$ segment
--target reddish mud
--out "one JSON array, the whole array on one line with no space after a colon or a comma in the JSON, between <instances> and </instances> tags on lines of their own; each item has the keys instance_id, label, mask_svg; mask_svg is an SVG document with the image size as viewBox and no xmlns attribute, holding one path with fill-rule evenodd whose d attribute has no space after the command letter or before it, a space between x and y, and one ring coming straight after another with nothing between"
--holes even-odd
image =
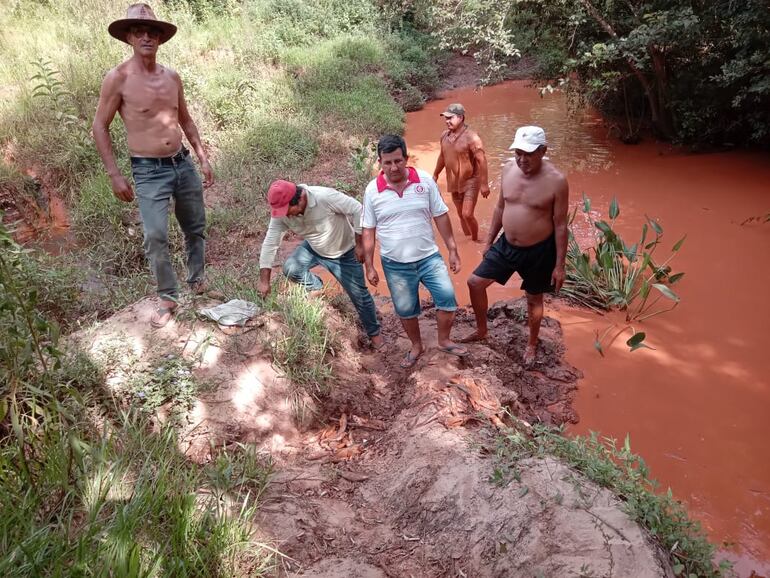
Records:
<instances>
[{"instance_id":1,"label":"reddish mud","mask_svg":"<svg viewBox=\"0 0 770 578\"><path fill-rule=\"evenodd\" d=\"M568 175L573 207L583 191L592 199L594 208L604 213L613 194L622 208L617 230L633 242L647 214L658 218L664 229L667 249L686 233L688 238L672 266L686 275L676 288L683 301L673 312L646 321L638 327L647 332L649 344L656 349L630 353L619 338L601 359L593 347L594 331L604 329L614 316L603 317L558 303L546 309L560 320L568 349L566 359L584 373L574 406L581 422L571 430L578 435L593 429L621 440L629 432L633 449L644 456L663 488L669 486L703 524L715 542L724 542L722 555L734 561L739 576L770 573L770 462L766 445L770 435L770 363L763 347L770 318L770 301L765 297L770 280L770 223L761 220L770 210L770 164L767 154L739 152L692 155L670 146L649 141L626 147L608 135L599 117L591 112L569 117L564 96L551 94L543 98L523 81L485 88L455 90L407 117L406 139L415 165L432 172L438 152L437 142L444 125L438 114L450 102L462 102L468 112L468 122L484 139L495 197L499 175L516 127L525 123L544 126L549 142L549 158ZM461 302L468 302L465 280L480 259L479 246L459 236L464 271L454 279ZM490 301L520 296L518 276L490 293ZM494 200L480 200L476 212L483 232L488 227ZM591 234L579 220L578 236L590 239ZM454 231L461 231L453 207Z\"/></svg>"}]
</instances>

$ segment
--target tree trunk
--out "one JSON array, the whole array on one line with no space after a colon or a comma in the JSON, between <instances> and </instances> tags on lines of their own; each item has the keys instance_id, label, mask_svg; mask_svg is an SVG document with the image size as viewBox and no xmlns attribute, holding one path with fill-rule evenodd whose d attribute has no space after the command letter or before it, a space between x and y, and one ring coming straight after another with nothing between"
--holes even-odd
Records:
<instances>
[{"instance_id":1,"label":"tree trunk","mask_svg":"<svg viewBox=\"0 0 770 578\"><path fill-rule=\"evenodd\" d=\"M627 65L640 84L650 107L652 123L661 136L669 139L673 136L673 132L662 88L665 87L665 63L663 54L652 45L647 47L653 63L654 83L642 72L630 58L626 58ZM611 24L606 21L596 7L588 0L578 0L585 8L599 25L615 40L620 39Z\"/></svg>"}]
</instances>

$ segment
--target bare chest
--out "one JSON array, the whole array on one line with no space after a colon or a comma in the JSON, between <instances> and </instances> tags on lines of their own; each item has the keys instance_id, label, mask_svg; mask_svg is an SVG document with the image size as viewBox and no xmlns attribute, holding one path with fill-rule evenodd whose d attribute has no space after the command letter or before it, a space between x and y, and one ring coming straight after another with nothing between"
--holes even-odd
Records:
<instances>
[{"instance_id":1,"label":"bare chest","mask_svg":"<svg viewBox=\"0 0 770 578\"><path fill-rule=\"evenodd\" d=\"M538 211L550 211L553 206L555 195L554 189L548 181L530 181L522 179L510 178L503 183L503 197L506 204L510 206L518 206Z\"/></svg>"},{"instance_id":2,"label":"bare chest","mask_svg":"<svg viewBox=\"0 0 770 578\"><path fill-rule=\"evenodd\" d=\"M126 79L122 96L121 116L126 120L138 120L146 118L154 118L161 114L168 115L168 120L177 120L179 96L177 83L166 74L153 77L131 76Z\"/></svg>"}]
</instances>

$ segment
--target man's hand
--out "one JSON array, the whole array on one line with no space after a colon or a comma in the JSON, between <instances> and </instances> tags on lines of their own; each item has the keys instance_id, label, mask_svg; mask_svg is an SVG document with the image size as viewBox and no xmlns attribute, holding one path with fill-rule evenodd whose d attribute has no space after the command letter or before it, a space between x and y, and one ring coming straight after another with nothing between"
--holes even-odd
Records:
<instances>
[{"instance_id":1,"label":"man's hand","mask_svg":"<svg viewBox=\"0 0 770 578\"><path fill-rule=\"evenodd\" d=\"M555 291L558 292L562 287L564 283L566 274L564 266L559 267L557 266L553 271L551 279L551 284L555 287Z\"/></svg>"},{"instance_id":2,"label":"man's hand","mask_svg":"<svg viewBox=\"0 0 770 578\"><path fill-rule=\"evenodd\" d=\"M213 171L208 161L202 161L201 164L201 171L204 177L203 186L205 188L207 188L214 184L215 180Z\"/></svg>"},{"instance_id":3,"label":"man's hand","mask_svg":"<svg viewBox=\"0 0 770 578\"><path fill-rule=\"evenodd\" d=\"M449 263L451 271L456 274L460 272L461 268L461 261L458 253L455 249L449 252Z\"/></svg>"},{"instance_id":4,"label":"man's hand","mask_svg":"<svg viewBox=\"0 0 770 578\"><path fill-rule=\"evenodd\" d=\"M111 177L112 188L115 196L120 200L126 202L131 202L134 198L134 193L130 184L126 178L121 174Z\"/></svg>"},{"instance_id":5,"label":"man's hand","mask_svg":"<svg viewBox=\"0 0 770 578\"><path fill-rule=\"evenodd\" d=\"M354 250L355 257L358 262L360 263L364 263L365 255L364 249L362 243L356 243Z\"/></svg>"},{"instance_id":6,"label":"man's hand","mask_svg":"<svg viewBox=\"0 0 770 578\"><path fill-rule=\"evenodd\" d=\"M480 189L480 193L483 198L485 199L489 197L490 193L490 189L488 185L482 185Z\"/></svg>"},{"instance_id":7,"label":"man's hand","mask_svg":"<svg viewBox=\"0 0 770 578\"><path fill-rule=\"evenodd\" d=\"M366 267L366 275L367 279L371 285L376 287L379 282L379 276L377 270L373 267Z\"/></svg>"},{"instance_id":8,"label":"man's hand","mask_svg":"<svg viewBox=\"0 0 770 578\"><path fill-rule=\"evenodd\" d=\"M264 279L260 279L258 283L258 292L260 296L264 299L270 292L271 287L269 281L265 281Z\"/></svg>"}]
</instances>

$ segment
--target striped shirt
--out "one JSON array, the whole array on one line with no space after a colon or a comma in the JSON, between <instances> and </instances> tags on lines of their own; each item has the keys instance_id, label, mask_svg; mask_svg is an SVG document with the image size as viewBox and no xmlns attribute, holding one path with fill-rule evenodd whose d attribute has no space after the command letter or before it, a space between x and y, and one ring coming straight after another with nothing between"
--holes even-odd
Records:
<instances>
[{"instance_id":1,"label":"striped shirt","mask_svg":"<svg viewBox=\"0 0 770 578\"><path fill-rule=\"evenodd\" d=\"M376 229L376 235L380 243L381 256L398 262L407 263L415 262L430 256L438 251L433 230L432 219L448 212L448 208L442 198L436 183L430 175L423 170L408 167L408 184L401 196L389 186L382 172L377 178L370 182L365 191L363 206L363 228Z\"/></svg>"}]
</instances>

